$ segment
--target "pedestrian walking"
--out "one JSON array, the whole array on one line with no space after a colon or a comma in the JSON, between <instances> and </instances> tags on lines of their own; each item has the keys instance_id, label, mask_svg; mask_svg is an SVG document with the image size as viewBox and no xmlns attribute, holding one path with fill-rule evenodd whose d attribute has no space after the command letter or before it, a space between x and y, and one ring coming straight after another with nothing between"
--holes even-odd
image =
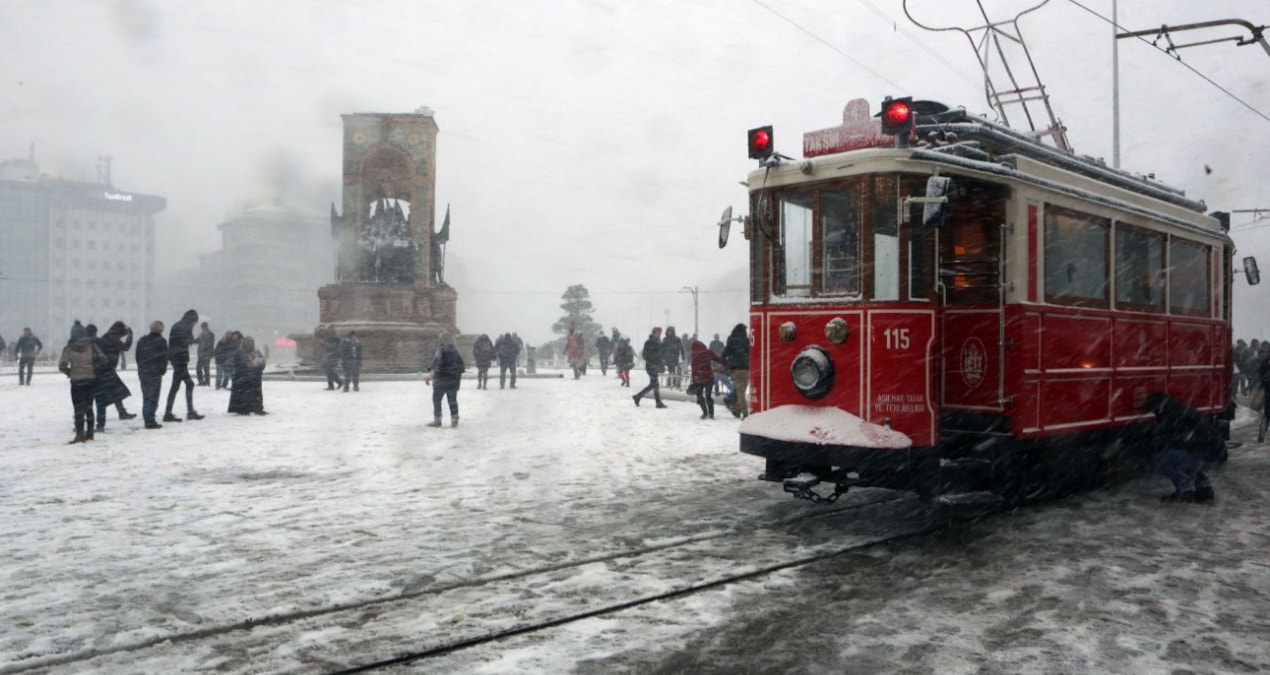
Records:
<instances>
[{"instance_id":1,"label":"pedestrian walking","mask_svg":"<svg viewBox=\"0 0 1270 675\"><path fill-rule=\"evenodd\" d=\"M136 345L135 362L143 398L142 413L145 429L158 429L163 426L157 422L156 417L162 386L162 379L167 370L169 359L168 343L163 336L165 326L162 321L156 320L150 324L150 332L138 340Z\"/></svg>"},{"instance_id":2,"label":"pedestrian walking","mask_svg":"<svg viewBox=\"0 0 1270 675\"><path fill-rule=\"evenodd\" d=\"M575 322L571 320L568 323L568 332L566 338L566 353L568 361L573 373L575 380L579 379L584 372L586 361L583 339L581 333L576 330Z\"/></svg>"},{"instance_id":3,"label":"pedestrian walking","mask_svg":"<svg viewBox=\"0 0 1270 675\"><path fill-rule=\"evenodd\" d=\"M339 366L342 349L342 340L332 331L323 342L322 359L327 381L327 390L336 390L342 388L343 382L336 371Z\"/></svg>"},{"instance_id":4,"label":"pedestrian walking","mask_svg":"<svg viewBox=\"0 0 1270 675\"><path fill-rule=\"evenodd\" d=\"M650 379L649 384L643 389L632 397L636 406L640 405L641 398L651 391L658 408L666 408L660 397L659 376L663 368L662 354L663 344L660 327L653 327L649 337L644 344L641 355L645 362L645 367Z\"/></svg>"},{"instance_id":5,"label":"pedestrian walking","mask_svg":"<svg viewBox=\"0 0 1270 675\"><path fill-rule=\"evenodd\" d=\"M747 389L749 379L750 357L750 342L745 324L739 323L733 329L726 341L722 356L733 386L733 401L730 406L731 411L735 417L744 418L749 414Z\"/></svg>"},{"instance_id":6,"label":"pedestrian walking","mask_svg":"<svg viewBox=\"0 0 1270 675\"><path fill-rule=\"evenodd\" d=\"M58 368L70 379L70 392L74 415L75 436L70 444L93 441L95 425L93 403L97 387L97 365L105 361L105 356L88 335L85 327L77 321L70 331L70 339L60 355Z\"/></svg>"},{"instance_id":7,"label":"pedestrian walking","mask_svg":"<svg viewBox=\"0 0 1270 675\"><path fill-rule=\"evenodd\" d=\"M362 353L363 349L356 331L350 331L341 346L341 355L340 359L344 374L343 391L348 392L351 383L352 391L359 391L360 375L363 357Z\"/></svg>"},{"instance_id":8,"label":"pedestrian walking","mask_svg":"<svg viewBox=\"0 0 1270 675\"><path fill-rule=\"evenodd\" d=\"M226 331L214 347L213 357L216 368L216 377L215 389L219 390L230 387L233 368L233 358L237 347L234 336L234 331Z\"/></svg>"},{"instance_id":9,"label":"pedestrian walking","mask_svg":"<svg viewBox=\"0 0 1270 675\"><path fill-rule=\"evenodd\" d=\"M201 322L200 327L200 332L196 339L196 376L198 386L210 386L210 365L214 355L216 339L207 322Z\"/></svg>"},{"instance_id":10,"label":"pedestrian walking","mask_svg":"<svg viewBox=\"0 0 1270 675\"><path fill-rule=\"evenodd\" d=\"M1262 342L1257 346L1258 352L1255 362L1254 376L1255 378L1254 387L1260 391L1253 391L1254 399L1259 393L1261 397L1261 404L1258 431L1258 443L1264 443L1267 431L1270 426L1270 406L1266 400L1270 395L1270 341ZM1253 340L1253 344L1257 344L1257 340Z\"/></svg>"},{"instance_id":11,"label":"pedestrian walking","mask_svg":"<svg viewBox=\"0 0 1270 675\"><path fill-rule=\"evenodd\" d=\"M170 329L168 338L169 360L172 367L172 380L168 395L164 417L164 422L181 422L182 418L173 415L173 408L180 387L184 383L187 414L185 419L200 420L204 417L195 410L193 400L195 382L189 372L190 350L194 343L193 330L198 321L198 313L191 308Z\"/></svg>"},{"instance_id":12,"label":"pedestrian walking","mask_svg":"<svg viewBox=\"0 0 1270 675\"><path fill-rule=\"evenodd\" d=\"M235 363L231 392L227 409L228 413L242 415L254 414L263 416L268 414L263 407L262 375L266 365L266 358L257 348L253 337L247 335L234 355Z\"/></svg>"},{"instance_id":13,"label":"pedestrian walking","mask_svg":"<svg viewBox=\"0 0 1270 675\"><path fill-rule=\"evenodd\" d=\"M622 387L630 387L630 373L635 364L635 355L633 349L630 345L629 338L619 337L616 341L617 345L614 350L614 365Z\"/></svg>"},{"instance_id":14,"label":"pedestrian walking","mask_svg":"<svg viewBox=\"0 0 1270 675\"><path fill-rule=\"evenodd\" d=\"M676 335L674 326L667 326L662 344L661 355L662 361L667 377L667 384L673 389L678 389L682 387L680 363L685 357L682 340Z\"/></svg>"},{"instance_id":15,"label":"pedestrian walking","mask_svg":"<svg viewBox=\"0 0 1270 675\"><path fill-rule=\"evenodd\" d=\"M606 376L611 355L614 345L608 336L601 332L597 337L595 341L595 347L596 349L602 376Z\"/></svg>"},{"instance_id":16,"label":"pedestrian walking","mask_svg":"<svg viewBox=\"0 0 1270 675\"><path fill-rule=\"evenodd\" d=\"M516 389L516 367L519 351L517 344L510 334L502 334L495 343L495 348L500 370L500 389L505 388L510 370L510 387Z\"/></svg>"},{"instance_id":17,"label":"pedestrian walking","mask_svg":"<svg viewBox=\"0 0 1270 675\"><path fill-rule=\"evenodd\" d=\"M714 364L718 363L721 368L724 363L723 359L712 352L706 344L699 340L693 340L690 350L690 385L687 393L696 395L698 404L702 411L701 419L714 419L714 400L712 394L714 383Z\"/></svg>"},{"instance_id":18,"label":"pedestrian walking","mask_svg":"<svg viewBox=\"0 0 1270 675\"><path fill-rule=\"evenodd\" d=\"M33 372L33 366L36 359L43 351L42 342L34 335L29 327L24 327L22 335L15 344L15 350L18 361L19 385L30 385Z\"/></svg>"},{"instance_id":19,"label":"pedestrian walking","mask_svg":"<svg viewBox=\"0 0 1270 675\"><path fill-rule=\"evenodd\" d=\"M104 362L98 364L97 375L98 383L95 397L96 403L96 431L105 431L107 407L113 405L120 420L134 419L136 415L126 410L123 401L131 395L131 391L118 375L116 370L120 355L132 348L133 340L132 330L122 321L116 321L104 334L95 339L95 343L105 356ZM87 328L90 336L96 334L96 327L90 324Z\"/></svg>"},{"instance_id":20,"label":"pedestrian walking","mask_svg":"<svg viewBox=\"0 0 1270 675\"><path fill-rule=\"evenodd\" d=\"M473 348L474 361L477 372L478 389L487 389L488 379L488 372L497 354L492 340L488 335L483 333L477 339Z\"/></svg>"},{"instance_id":21,"label":"pedestrian walking","mask_svg":"<svg viewBox=\"0 0 1270 675\"><path fill-rule=\"evenodd\" d=\"M455 345L453 336L447 332L442 332L439 337L440 344L434 356L426 383L433 388L432 398L434 419L428 426L433 427L442 427L442 398L448 399L448 403L452 428L459 425L459 409L457 396L465 366L464 362Z\"/></svg>"}]
</instances>

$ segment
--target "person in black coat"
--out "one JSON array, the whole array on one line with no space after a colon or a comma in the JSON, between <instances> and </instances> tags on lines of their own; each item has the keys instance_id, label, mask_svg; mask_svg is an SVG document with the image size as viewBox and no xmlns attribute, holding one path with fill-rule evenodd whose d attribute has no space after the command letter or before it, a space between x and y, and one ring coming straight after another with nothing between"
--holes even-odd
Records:
<instances>
[{"instance_id":1,"label":"person in black coat","mask_svg":"<svg viewBox=\"0 0 1270 675\"><path fill-rule=\"evenodd\" d=\"M632 397L636 406L639 406L641 398L651 391L654 397L657 408L667 408L660 398L659 383L658 379L663 367L663 358L662 354L663 344L660 327L654 327L644 345L641 353L650 381L646 387Z\"/></svg>"},{"instance_id":2,"label":"person in black coat","mask_svg":"<svg viewBox=\"0 0 1270 675\"><path fill-rule=\"evenodd\" d=\"M29 327L24 327L22 336L17 340L14 350L18 360L20 385L30 385L34 362L43 349L42 342L34 335Z\"/></svg>"},{"instance_id":3,"label":"person in black coat","mask_svg":"<svg viewBox=\"0 0 1270 675\"><path fill-rule=\"evenodd\" d=\"M426 380L427 384L433 387L432 397L435 420L427 425L431 427L438 427L442 425L441 403L443 398L447 398L451 419L451 426L457 426L459 422L459 410L457 396L465 366L464 362L456 347L453 336L447 332L442 332L439 337L440 345L435 354L430 368L431 374Z\"/></svg>"},{"instance_id":4,"label":"person in black coat","mask_svg":"<svg viewBox=\"0 0 1270 675\"><path fill-rule=\"evenodd\" d=\"M231 382L233 367L232 361L237 348L233 331L226 331L214 347L213 357L216 368L215 380L216 379L215 389L229 388Z\"/></svg>"},{"instance_id":5,"label":"person in black coat","mask_svg":"<svg viewBox=\"0 0 1270 675\"><path fill-rule=\"evenodd\" d=\"M680 365L681 361L686 360L682 340L677 335L673 326L668 326L665 332L665 336L662 341L661 353L662 365L668 376L668 386L675 389L680 388L682 383Z\"/></svg>"},{"instance_id":6,"label":"person in black coat","mask_svg":"<svg viewBox=\"0 0 1270 675\"><path fill-rule=\"evenodd\" d=\"M595 346L599 360L602 376L606 375L609 362L612 351L613 345L608 336L601 332L597 337L595 341Z\"/></svg>"},{"instance_id":7,"label":"person in black coat","mask_svg":"<svg viewBox=\"0 0 1270 675\"><path fill-rule=\"evenodd\" d=\"M146 429L158 429L162 426L156 420L157 409L162 386L162 380L168 366L168 345L163 336L164 322L156 320L151 323L149 333L138 340L136 345L135 360L143 399L142 414Z\"/></svg>"},{"instance_id":8,"label":"person in black coat","mask_svg":"<svg viewBox=\"0 0 1270 675\"><path fill-rule=\"evenodd\" d=\"M173 415L174 404L181 385L185 384L185 396L187 407L186 419L197 420L203 419L202 415L196 412L193 401L195 383L189 372L190 349L194 342L193 330L198 321L198 313L192 309L186 312L181 319L172 326L168 338L169 360L172 367L173 377L167 400L163 421L168 422L181 422L182 418Z\"/></svg>"},{"instance_id":9,"label":"person in black coat","mask_svg":"<svg viewBox=\"0 0 1270 675\"><path fill-rule=\"evenodd\" d=\"M325 339L323 343L323 355L322 359L327 381L327 390L334 390L342 388L344 384L337 372L340 361L342 349L342 340L332 331Z\"/></svg>"},{"instance_id":10,"label":"person in black coat","mask_svg":"<svg viewBox=\"0 0 1270 675\"><path fill-rule=\"evenodd\" d=\"M743 418L748 416L748 398L746 392L749 380L750 354L751 345L745 324L737 323L727 338L722 356L734 389L733 394L735 399L730 406L731 411L735 417Z\"/></svg>"},{"instance_id":11,"label":"person in black coat","mask_svg":"<svg viewBox=\"0 0 1270 675\"><path fill-rule=\"evenodd\" d=\"M517 361L520 348L511 334L504 334L495 341L496 356L500 367L500 389L505 387L510 370L510 387L516 389Z\"/></svg>"},{"instance_id":12,"label":"person in black coat","mask_svg":"<svg viewBox=\"0 0 1270 675\"><path fill-rule=\"evenodd\" d=\"M619 337L615 340L616 344L613 353L614 366L623 387L630 387L630 372L633 368L635 364L635 355L633 349L630 345L629 338L623 337Z\"/></svg>"},{"instance_id":13,"label":"person in black coat","mask_svg":"<svg viewBox=\"0 0 1270 675\"><path fill-rule=\"evenodd\" d=\"M1214 499L1214 493L1210 482L1203 470L1214 467L1226 460L1227 453L1224 439L1214 420L1194 408L1163 393L1153 393L1146 398L1145 408L1156 416L1160 449L1155 458L1156 469L1174 483L1175 492L1162 498L1166 501L1187 502L1204 502Z\"/></svg>"},{"instance_id":14,"label":"person in black coat","mask_svg":"<svg viewBox=\"0 0 1270 675\"><path fill-rule=\"evenodd\" d=\"M481 334L474 343L473 354L477 373L478 389L488 389L488 371L497 355L494 345L488 334Z\"/></svg>"},{"instance_id":15,"label":"person in black coat","mask_svg":"<svg viewBox=\"0 0 1270 675\"><path fill-rule=\"evenodd\" d=\"M227 409L228 413L242 415L252 414L263 415L267 414L263 407L262 375L266 365L266 360L262 353L257 349L253 338L248 336L243 339L241 347L234 354L234 366L231 393Z\"/></svg>"},{"instance_id":16,"label":"person in black coat","mask_svg":"<svg viewBox=\"0 0 1270 675\"><path fill-rule=\"evenodd\" d=\"M216 338L207 322L201 322L200 327L200 334L195 338L196 344L196 378L198 386L210 386L210 365L214 355Z\"/></svg>"},{"instance_id":17,"label":"person in black coat","mask_svg":"<svg viewBox=\"0 0 1270 675\"><path fill-rule=\"evenodd\" d=\"M123 403L124 399L131 397L131 391L118 375L116 370L121 353L131 349L133 341L132 332L123 321L116 321L103 335L95 338L95 343L101 350L106 358L104 362L98 365L97 373L98 385L96 396L96 431L104 431L105 427L107 406L114 405L120 420L134 419L136 415L127 411ZM96 336L97 331L96 326L89 324L87 329L90 336Z\"/></svg>"},{"instance_id":18,"label":"person in black coat","mask_svg":"<svg viewBox=\"0 0 1270 675\"><path fill-rule=\"evenodd\" d=\"M363 357L363 348L360 342L356 331L350 331L341 346L340 360L344 374L343 391L348 392L351 383L352 391L359 391L360 373Z\"/></svg>"}]
</instances>

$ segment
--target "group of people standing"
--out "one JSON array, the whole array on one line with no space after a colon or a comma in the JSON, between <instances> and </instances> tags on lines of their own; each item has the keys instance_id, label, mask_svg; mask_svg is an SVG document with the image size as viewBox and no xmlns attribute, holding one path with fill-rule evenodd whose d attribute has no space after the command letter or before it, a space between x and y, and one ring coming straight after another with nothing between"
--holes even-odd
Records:
<instances>
[{"instance_id":1,"label":"group of people standing","mask_svg":"<svg viewBox=\"0 0 1270 675\"><path fill-rule=\"evenodd\" d=\"M717 372L725 371L731 382L733 394L729 407L735 417L744 418L749 414L746 392L749 377L750 341L745 324L737 324L729 335L726 343L721 343L716 334L714 342L720 345L714 349L694 337L690 342L686 360L689 367L689 382L688 393L695 394L702 412L701 419L714 419L714 395L719 382ZM684 354L681 337L675 336L673 327L668 327L664 338L660 327L654 327L644 344L641 353L649 379L649 384L631 398L638 407L643 397L651 393L658 408L666 408L660 397L660 375L664 372L672 375L671 387L680 376L678 363ZM630 386L628 378L623 380L623 386Z\"/></svg>"},{"instance_id":2,"label":"group of people standing","mask_svg":"<svg viewBox=\"0 0 1270 675\"><path fill-rule=\"evenodd\" d=\"M198 313L191 308L174 324L165 339L163 321L153 321L147 334L136 341L135 362L143 400L141 413L146 430L163 428L157 416L163 378L171 365L172 377L162 421L172 423L205 418L194 407L194 380L190 373L191 348L195 350L197 381L198 386L211 386L209 364L215 359L217 366L217 388L230 388L229 413L265 415L261 378L267 361L252 337L230 330L217 344L207 322L202 322L200 333L195 337L194 327L198 322ZM120 420L136 418L123 404L133 394L117 373L122 356L133 347L133 330L122 321L115 321L100 337L94 324L83 325L77 319L71 327L70 339L60 355L58 367L70 380L76 434L71 444L94 440L94 433L105 430L107 409L114 405ZM183 386L187 414L182 418L174 413L175 404ZM30 384L29 370L22 383Z\"/></svg>"},{"instance_id":3,"label":"group of people standing","mask_svg":"<svg viewBox=\"0 0 1270 675\"><path fill-rule=\"evenodd\" d=\"M354 392L360 391L360 377L363 359L363 347L357 332L353 329L342 339L333 332L324 339L322 346L322 360L327 380L327 390L341 390L346 393L350 391L350 386ZM341 380L337 368L342 368L344 376Z\"/></svg>"},{"instance_id":4,"label":"group of people standing","mask_svg":"<svg viewBox=\"0 0 1270 675\"><path fill-rule=\"evenodd\" d=\"M516 332L502 334L495 340L491 340L488 334L482 333L473 345L473 356L477 372L477 389L488 389L488 371L496 361L499 367L499 379L500 389L506 388L510 382L510 388L515 389L519 356L524 347L523 342Z\"/></svg>"}]
</instances>

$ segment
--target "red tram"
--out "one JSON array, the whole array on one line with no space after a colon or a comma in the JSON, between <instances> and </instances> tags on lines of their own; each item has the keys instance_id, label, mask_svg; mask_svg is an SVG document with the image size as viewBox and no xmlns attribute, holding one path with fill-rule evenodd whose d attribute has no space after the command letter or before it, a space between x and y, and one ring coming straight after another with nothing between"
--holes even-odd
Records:
<instances>
[{"instance_id":1,"label":"red tram","mask_svg":"<svg viewBox=\"0 0 1270 675\"><path fill-rule=\"evenodd\" d=\"M1146 449L1152 417L1142 406L1148 393L1164 392L1222 420L1231 414L1230 300L1233 246L1226 221L1177 189L1053 148L1002 125L932 102L887 99L877 121L865 100L848 103L843 126L806 133L802 161L772 154L772 128L751 130L750 151L761 164L748 178L750 216L743 219L750 254L751 414L740 424L740 450L766 459L765 480L778 481L798 497L829 502L853 485L910 489L942 506L1021 500L1042 485L1062 484L1062 474L1087 472L1117 455ZM726 243L730 209L720 224L720 247ZM821 481L837 488L826 497L812 489Z\"/></svg>"}]
</instances>

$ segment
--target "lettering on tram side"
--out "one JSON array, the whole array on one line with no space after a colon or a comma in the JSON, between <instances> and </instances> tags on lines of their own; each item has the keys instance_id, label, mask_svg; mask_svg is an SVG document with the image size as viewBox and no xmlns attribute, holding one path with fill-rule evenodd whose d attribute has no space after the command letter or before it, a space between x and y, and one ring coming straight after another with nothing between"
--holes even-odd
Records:
<instances>
[{"instance_id":1,"label":"lettering on tram side","mask_svg":"<svg viewBox=\"0 0 1270 675\"><path fill-rule=\"evenodd\" d=\"M924 394L908 394L882 394L877 397L874 403L875 412L896 415L902 414L921 413L926 410Z\"/></svg>"}]
</instances>

